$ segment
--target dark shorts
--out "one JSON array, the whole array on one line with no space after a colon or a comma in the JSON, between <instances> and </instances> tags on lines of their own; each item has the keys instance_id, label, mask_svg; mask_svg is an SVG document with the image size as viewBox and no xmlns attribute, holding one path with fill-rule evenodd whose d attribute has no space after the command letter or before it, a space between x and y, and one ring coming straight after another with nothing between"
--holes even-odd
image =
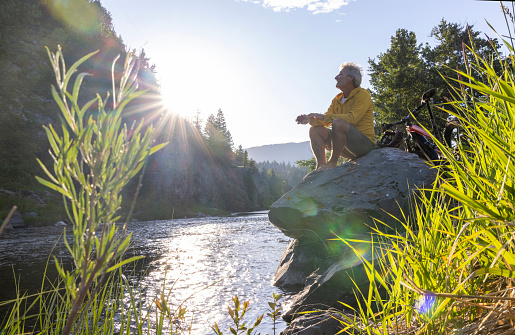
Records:
<instances>
[{"instance_id":1,"label":"dark shorts","mask_svg":"<svg viewBox=\"0 0 515 335\"><path fill-rule=\"evenodd\" d=\"M341 156L348 159L354 159L365 155L373 149L375 145L370 139L358 130L353 126L349 124L350 128L347 134L347 142L342 152ZM327 150L332 150L331 142L332 134L331 135L332 130L329 128L329 134L328 139L326 143Z\"/></svg>"}]
</instances>

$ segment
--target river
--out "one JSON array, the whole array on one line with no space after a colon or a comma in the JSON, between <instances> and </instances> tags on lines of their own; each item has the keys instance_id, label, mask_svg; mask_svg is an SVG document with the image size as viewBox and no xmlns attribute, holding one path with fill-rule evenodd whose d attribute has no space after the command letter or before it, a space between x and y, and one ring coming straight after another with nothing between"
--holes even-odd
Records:
<instances>
[{"instance_id":1,"label":"river","mask_svg":"<svg viewBox=\"0 0 515 335\"><path fill-rule=\"evenodd\" d=\"M181 302L191 296L186 303L189 318L194 317L192 334L214 334L210 327L216 322L224 333L229 333L230 318L227 312L227 306L232 306L232 298L236 293L242 302L249 300L251 309L246 319L251 325L257 316L267 312L268 302L272 300L272 293L285 293L281 303L286 307L288 294L271 285L271 281L282 255L290 240L268 221L267 212L256 212L243 215L228 217L212 217L140 222L134 222L129 225L129 230L133 233L131 254L145 255L146 259L143 276L139 277L140 282L145 289L147 297L152 297L162 287L165 277L169 287L173 284L172 302ZM36 292L41 286L41 280L50 253L65 262L70 259L63 242L57 242L63 231L62 227L51 227L34 227L11 230L0 236L0 301L12 299L15 291L15 277L22 292ZM271 320L265 317L257 330L262 334L273 333ZM278 325L278 330L282 330L287 326L281 318ZM52 264L49 268L49 276L55 275Z\"/></svg>"}]
</instances>

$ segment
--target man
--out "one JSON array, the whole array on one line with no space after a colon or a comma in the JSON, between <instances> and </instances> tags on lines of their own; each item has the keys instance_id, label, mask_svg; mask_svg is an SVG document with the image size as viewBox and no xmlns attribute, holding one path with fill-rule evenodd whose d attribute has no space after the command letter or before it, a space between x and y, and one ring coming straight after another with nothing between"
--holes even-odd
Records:
<instances>
[{"instance_id":1,"label":"man","mask_svg":"<svg viewBox=\"0 0 515 335\"><path fill-rule=\"evenodd\" d=\"M296 121L300 124L311 124L309 132L312 150L316 160L316 170L326 170L336 167L339 156L350 159L354 159L366 155L374 146L375 139L374 130L372 101L368 90L361 88L361 67L355 63L345 62L340 67L340 71L336 78L336 87L342 91L336 96L325 114L314 113L298 116ZM331 151L331 158L326 162L325 148ZM332 124L332 129L326 128Z\"/></svg>"}]
</instances>

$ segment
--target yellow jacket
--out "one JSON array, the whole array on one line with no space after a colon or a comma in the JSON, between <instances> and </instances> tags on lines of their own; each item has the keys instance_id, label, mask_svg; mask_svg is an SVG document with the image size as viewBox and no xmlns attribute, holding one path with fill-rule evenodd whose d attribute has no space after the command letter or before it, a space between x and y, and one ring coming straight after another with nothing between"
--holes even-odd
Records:
<instances>
[{"instance_id":1,"label":"yellow jacket","mask_svg":"<svg viewBox=\"0 0 515 335\"><path fill-rule=\"evenodd\" d=\"M369 91L360 87L357 87L350 93L346 101L342 105L341 100L343 93L339 93L333 100L324 117L324 121L316 119L309 123L313 126L328 126L336 119L342 119L352 125L370 139L374 144L375 142L373 108L372 100Z\"/></svg>"}]
</instances>

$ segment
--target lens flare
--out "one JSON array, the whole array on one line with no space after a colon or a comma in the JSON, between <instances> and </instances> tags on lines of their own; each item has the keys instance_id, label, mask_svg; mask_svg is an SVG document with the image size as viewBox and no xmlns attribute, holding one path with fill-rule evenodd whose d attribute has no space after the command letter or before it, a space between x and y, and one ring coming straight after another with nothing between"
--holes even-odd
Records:
<instances>
[{"instance_id":1,"label":"lens flare","mask_svg":"<svg viewBox=\"0 0 515 335\"><path fill-rule=\"evenodd\" d=\"M311 198L305 198L300 201L297 206L304 216L315 216L317 215L320 208L319 207L315 201Z\"/></svg>"},{"instance_id":2,"label":"lens flare","mask_svg":"<svg viewBox=\"0 0 515 335\"><path fill-rule=\"evenodd\" d=\"M98 28L101 22L102 14L99 6L91 3L87 0L46 0L45 5L52 16L67 26L83 32L91 32Z\"/></svg>"},{"instance_id":3,"label":"lens flare","mask_svg":"<svg viewBox=\"0 0 515 335\"><path fill-rule=\"evenodd\" d=\"M414 308L421 314L428 316L431 316L429 315L433 310L434 305L435 307L436 297L433 295L423 295L418 297L414 304Z\"/></svg>"}]
</instances>

